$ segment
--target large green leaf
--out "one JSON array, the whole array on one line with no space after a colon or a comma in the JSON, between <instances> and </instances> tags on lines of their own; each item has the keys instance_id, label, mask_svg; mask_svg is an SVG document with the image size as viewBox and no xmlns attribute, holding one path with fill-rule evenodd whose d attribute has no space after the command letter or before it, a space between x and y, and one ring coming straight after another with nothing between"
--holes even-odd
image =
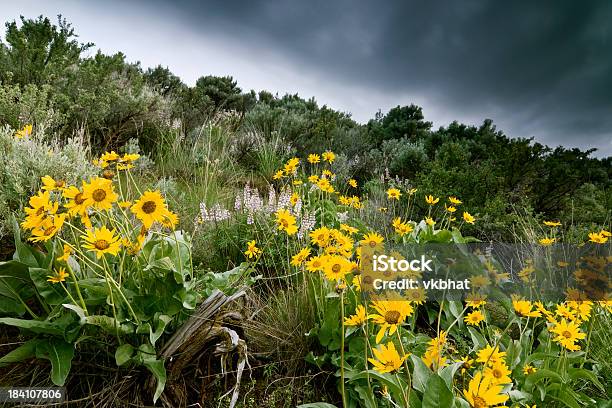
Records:
<instances>
[{"instance_id":1,"label":"large green leaf","mask_svg":"<svg viewBox=\"0 0 612 408\"><path fill-rule=\"evenodd\" d=\"M149 326L149 331L150 329L149 335L150 341L152 345L155 345L156 341L161 337L168 323L170 323L172 319L171 317L163 314L159 314L154 320L156 320L155 326L155 330Z\"/></svg>"},{"instance_id":2,"label":"large green leaf","mask_svg":"<svg viewBox=\"0 0 612 408\"><path fill-rule=\"evenodd\" d=\"M12 318L0 318L0 324L4 324L28 330L34 333L43 334L48 334L60 337L62 337L64 332L65 327L56 322L48 321L29 320Z\"/></svg>"},{"instance_id":3,"label":"large green leaf","mask_svg":"<svg viewBox=\"0 0 612 408\"><path fill-rule=\"evenodd\" d=\"M37 358L46 359L50 360L52 368L50 377L53 383L58 386L63 386L70 371L72 359L74 355L74 346L60 339L52 338L38 344L36 348L36 354Z\"/></svg>"},{"instance_id":4,"label":"large green leaf","mask_svg":"<svg viewBox=\"0 0 612 408\"><path fill-rule=\"evenodd\" d=\"M451 389L452 389L453 383L453 379L456 373L461 366L462 368L463 362L457 362L445 367L439 371L439 373L440 377L444 380L447 386Z\"/></svg>"},{"instance_id":5,"label":"large green leaf","mask_svg":"<svg viewBox=\"0 0 612 408\"><path fill-rule=\"evenodd\" d=\"M98 326L102 329L107 333L116 336L117 332L125 334L132 334L134 331L130 326L123 324L112 317L103 315L94 315L92 316L87 316L84 321L86 325L87 324Z\"/></svg>"},{"instance_id":6,"label":"large green leaf","mask_svg":"<svg viewBox=\"0 0 612 408\"><path fill-rule=\"evenodd\" d=\"M30 339L23 344L17 348L0 358L0 367L2 367L14 363L23 361L27 359L32 358L36 356L36 348L38 344L45 340L37 339Z\"/></svg>"},{"instance_id":7,"label":"large green leaf","mask_svg":"<svg viewBox=\"0 0 612 408\"><path fill-rule=\"evenodd\" d=\"M0 314L12 314L21 315L25 312L25 308L19 299L26 302L33 294L31 281L28 275L28 267L20 262L14 260L6 262L0 262Z\"/></svg>"},{"instance_id":8,"label":"large green leaf","mask_svg":"<svg viewBox=\"0 0 612 408\"><path fill-rule=\"evenodd\" d=\"M380 373L374 370L364 370L358 374L351 377L350 382L352 382L360 379L364 379L368 378L373 379L381 383L382 385L387 386L390 392L396 399L403 398L403 391L402 386L398 384L397 380L393 375L386 373Z\"/></svg>"},{"instance_id":9,"label":"large green leaf","mask_svg":"<svg viewBox=\"0 0 612 408\"><path fill-rule=\"evenodd\" d=\"M128 362L131 359L135 352L134 347L129 344L123 344L117 348L115 354L115 358L117 366L121 366Z\"/></svg>"},{"instance_id":10,"label":"large green leaf","mask_svg":"<svg viewBox=\"0 0 612 408\"><path fill-rule=\"evenodd\" d=\"M413 377L413 386L417 391L425 392L426 387L429 377L433 375L432 371L426 366L420 357L412 355L410 357L414 365Z\"/></svg>"},{"instance_id":11,"label":"large green leaf","mask_svg":"<svg viewBox=\"0 0 612 408\"><path fill-rule=\"evenodd\" d=\"M424 408L450 408L453 403L453 395L451 390L447 386L444 380L439 376L435 374L432 374L427 381L423 397L422 406Z\"/></svg>"},{"instance_id":12,"label":"large green leaf","mask_svg":"<svg viewBox=\"0 0 612 408\"><path fill-rule=\"evenodd\" d=\"M142 344L138 349L136 360L146 367L154 376L157 380L157 384L153 400L155 403L162 393L165 387L166 379L166 372L163 360L158 360L153 346L149 344Z\"/></svg>"},{"instance_id":13,"label":"large green leaf","mask_svg":"<svg viewBox=\"0 0 612 408\"><path fill-rule=\"evenodd\" d=\"M49 305L58 305L64 303L67 297L66 294L60 285L51 283L47 281L49 275L50 276L54 274L47 269L30 267L29 270L29 274L38 292L45 300Z\"/></svg>"},{"instance_id":14,"label":"large green leaf","mask_svg":"<svg viewBox=\"0 0 612 408\"><path fill-rule=\"evenodd\" d=\"M309 403L300 405L295 408L337 408L335 405L324 402L318 402L314 403Z\"/></svg>"},{"instance_id":15,"label":"large green leaf","mask_svg":"<svg viewBox=\"0 0 612 408\"><path fill-rule=\"evenodd\" d=\"M472 327L468 326L467 328L471 337L473 344L472 351L479 350L485 348L487 344L487 342L483 336L477 330Z\"/></svg>"},{"instance_id":16,"label":"large green leaf","mask_svg":"<svg viewBox=\"0 0 612 408\"><path fill-rule=\"evenodd\" d=\"M594 373L588 370L581 368L569 368L568 373L569 377L573 380L580 378L587 380L587 382L590 382L597 386L602 392L605 392L605 388L603 384L602 384Z\"/></svg>"},{"instance_id":17,"label":"large green leaf","mask_svg":"<svg viewBox=\"0 0 612 408\"><path fill-rule=\"evenodd\" d=\"M554 382L563 383L562 377L557 373L553 371L546 369L541 369L536 372L527 376L525 382L525 388L529 391L533 389L534 385L545 379L549 379Z\"/></svg>"}]
</instances>

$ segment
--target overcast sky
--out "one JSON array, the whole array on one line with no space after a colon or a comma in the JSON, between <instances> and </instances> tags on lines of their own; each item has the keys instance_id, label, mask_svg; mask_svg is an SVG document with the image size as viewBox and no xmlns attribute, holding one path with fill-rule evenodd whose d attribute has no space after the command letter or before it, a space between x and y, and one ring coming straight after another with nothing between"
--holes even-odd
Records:
<instances>
[{"instance_id":1,"label":"overcast sky","mask_svg":"<svg viewBox=\"0 0 612 408\"><path fill-rule=\"evenodd\" d=\"M598 148L597 156L612 156L612 1L477 1L431 2L402 0L357 2L353 0L199 1L195 0L101 1L0 0L2 16L6 20L43 14L52 17L60 13L72 23L83 42L91 41L106 53L123 51L131 61L140 61L144 67L160 65L167 66L191 86L198 77L209 74L234 76L243 90L266 89L280 94L297 93L306 98L314 96L319 103L350 113L359 122L367 122L380 108L384 113L393 106L414 103L423 107L425 118L442 127L454 120L477 125L489 117L510 137L530 137L552 146Z\"/></svg>"}]
</instances>

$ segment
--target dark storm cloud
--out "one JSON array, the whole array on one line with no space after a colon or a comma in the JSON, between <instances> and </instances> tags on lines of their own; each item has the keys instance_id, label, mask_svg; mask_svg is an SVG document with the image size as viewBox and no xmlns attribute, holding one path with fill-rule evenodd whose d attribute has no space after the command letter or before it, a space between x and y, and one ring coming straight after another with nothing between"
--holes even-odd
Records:
<instances>
[{"instance_id":1,"label":"dark storm cloud","mask_svg":"<svg viewBox=\"0 0 612 408\"><path fill-rule=\"evenodd\" d=\"M297 64L322 72L327 80L363 86L385 92L425 95L430 102L457 119L491 117L511 136L533 136L551 145L598 146L606 156L612 151L612 2L533 1L496 2L486 1L428 2L282 1L217 2L175 1L172 6L184 22L195 30L223 30L261 48L270 47L281 50ZM158 1L156 5L162 9L169 6Z\"/></svg>"}]
</instances>

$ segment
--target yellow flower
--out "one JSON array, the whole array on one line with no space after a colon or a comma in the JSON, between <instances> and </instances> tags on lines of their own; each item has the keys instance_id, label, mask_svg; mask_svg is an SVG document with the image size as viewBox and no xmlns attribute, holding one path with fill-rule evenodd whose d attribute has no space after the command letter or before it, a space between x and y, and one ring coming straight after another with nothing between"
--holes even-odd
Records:
<instances>
[{"instance_id":1,"label":"yellow flower","mask_svg":"<svg viewBox=\"0 0 612 408\"><path fill-rule=\"evenodd\" d=\"M350 226L346 224L340 224L340 230L344 231L351 235L357 233L359 230L357 228Z\"/></svg>"},{"instance_id":2,"label":"yellow flower","mask_svg":"<svg viewBox=\"0 0 612 408\"><path fill-rule=\"evenodd\" d=\"M508 384L512 382L510 376L511 372L505 364L505 363L500 361L496 363L489 367L485 367L484 372L484 376L491 378L491 384L497 385L502 384Z\"/></svg>"},{"instance_id":3,"label":"yellow flower","mask_svg":"<svg viewBox=\"0 0 612 408\"><path fill-rule=\"evenodd\" d=\"M65 181L63 180L55 180L51 177L47 175L41 178L43 184L42 189L42 190L51 192L54 191L63 191L66 185Z\"/></svg>"},{"instance_id":4,"label":"yellow flower","mask_svg":"<svg viewBox=\"0 0 612 408\"><path fill-rule=\"evenodd\" d=\"M607 242L608 241L608 237L600 233L594 232L588 234L589 238L589 241L595 243L599 244L603 244Z\"/></svg>"},{"instance_id":5,"label":"yellow flower","mask_svg":"<svg viewBox=\"0 0 612 408\"><path fill-rule=\"evenodd\" d=\"M67 214L58 214L60 215L55 215L51 218L45 218L41 225L32 231L32 236L28 239L33 242L46 242L59 233L64 223Z\"/></svg>"},{"instance_id":6,"label":"yellow flower","mask_svg":"<svg viewBox=\"0 0 612 408\"><path fill-rule=\"evenodd\" d=\"M395 188L391 188L387 190L387 195L389 199L392 199L399 200L402 194L399 189Z\"/></svg>"},{"instance_id":7,"label":"yellow flower","mask_svg":"<svg viewBox=\"0 0 612 408\"><path fill-rule=\"evenodd\" d=\"M164 209L164 211L162 215L162 218L160 222L162 226L167 228L171 230L174 230L178 224L179 219L177 214L173 212L166 209Z\"/></svg>"},{"instance_id":8,"label":"yellow flower","mask_svg":"<svg viewBox=\"0 0 612 408\"><path fill-rule=\"evenodd\" d=\"M356 188L357 188L358 185L356 180L351 178L351 179L348 180L348 183L351 187Z\"/></svg>"},{"instance_id":9,"label":"yellow flower","mask_svg":"<svg viewBox=\"0 0 612 408\"><path fill-rule=\"evenodd\" d=\"M429 195L425 197L426 204L433 205L439 202L439 198L435 198L431 195Z\"/></svg>"},{"instance_id":10,"label":"yellow flower","mask_svg":"<svg viewBox=\"0 0 612 408\"><path fill-rule=\"evenodd\" d=\"M443 348L445 347L447 339L447 334L443 329L435 339L430 340L429 345L425 353L422 358L425 365L434 370L445 367L448 363L447 359L443 355Z\"/></svg>"},{"instance_id":11,"label":"yellow flower","mask_svg":"<svg viewBox=\"0 0 612 408\"><path fill-rule=\"evenodd\" d=\"M317 154L309 154L308 157L308 162L312 164L315 164L320 162L320 156Z\"/></svg>"},{"instance_id":12,"label":"yellow flower","mask_svg":"<svg viewBox=\"0 0 612 408\"><path fill-rule=\"evenodd\" d=\"M411 289L407 289L404 293L405 298L411 302L411 304L419 305L423 304L426 300L426 293L424 288L420 287L420 288Z\"/></svg>"},{"instance_id":13,"label":"yellow flower","mask_svg":"<svg viewBox=\"0 0 612 408\"><path fill-rule=\"evenodd\" d=\"M346 317L344 323L347 326L359 326L363 325L366 321L367 319L367 315L366 310L363 305L357 305L355 312L355 314L349 317Z\"/></svg>"},{"instance_id":14,"label":"yellow flower","mask_svg":"<svg viewBox=\"0 0 612 408\"><path fill-rule=\"evenodd\" d=\"M384 239L381 235L375 232L371 232L367 234L366 234L360 242L361 245L370 247L371 248L375 248L381 244L383 243Z\"/></svg>"},{"instance_id":15,"label":"yellow flower","mask_svg":"<svg viewBox=\"0 0 612 408\"><path fill-rule=\"evenodd\" d=\"M580 327L575 322L562 319L561 322L556 322L549 331L557 335L553 340L558 343L565 348L571 351L576 351L580 350L580 346L574 343L577 341L586 337L586 334L580 331Z\"/></svg>"},{"instance_id":16,"label":"yellow flower","mask_svg":"<svg viewBox=\"0 0 612 408\"><path fill-rule=\"evenodd\" d=\"M134 204L130 201L121 201L117 203L120 208L128 208L132 206Z\"/></svg>"},{"instance_id":17,"label":"yellow flower","mask_svg":"<svg viewBox=\"0 0 612 408\"><path fill-rule=\"evenodd\" d=\"M327 178L320 178L317 183L317 185L321 190L325 192L331 193L335 192L333 187Z\"/></svg>"},{"instance_id":18,"label":"yellow flower","mask_svg":"<svg viewBox=\"0 0 612 408\"><path fill-rule=\"evenodd\" d=\"M430 217L426 217L425 220L426 224L433 227L436 223L436 221L435 221Z\"/></svg>"},{"instance_id":19,"label":"yellow flower","mask_svg":"<svg viewBox=\"0 0 612 408\"><path fill-rule=\"evenodd\" d=\"M405 319L413 313L413 309L409 302L405 300L381 300L372 302L372 307L376 310L377 314L373 314L368 317L376 324L381 325L376 337L376 343L380 343L387 330L389 335L390 336L394 334L400 325L404 323Z\"/></svg>"},{"instance_id":20,"label":"yellow flower","mask_svg":"<svg viewBox=\"0 0 612 408\"><path fill-rule=\"evenodd\" d=\"M47 281L53 283L53 284L58 283L66 281L65 280L69 275L63 267L60 267L57 271L56 269L55 275L50 276L46 276L48 277Z\"/></svg>"},{"instance_id":21,"label":"yellow flower","mask_svg":"<svg viewBox=\"0 0 612 408\"><path fill-rule=\"evenodd\" d=\"M284 175L284 174L283 170L279 170L273 175L273 179L276 180L281 179Z\"/></svg>"},{"instance_id":22,"label":"yellow flower","mask_svg":"<svg viewBox=\"0 0 612 408\"><path fill-rule=\"evenodd\" d=\"M113 191L113 186L111 181L106 179L97 177L91 180L90 183L83 183L83 197L85 201L84 205L95 208L99 210L110 210L113 204L118 198L117 194Z\"/></svg>"},{"instance_id":23,"label":"yellow flower","mask_svg":"<svg viewBox=\"0 0 612 408\"><path fill-rule=\"evenodd\" d=\"M324 265L323 258L322 256L313 256L313 257L309 259L306 263L306 270L310 272L315 272L322 271Z\"/></svg>"},{"instance_id":24,"label":"yellow flower","mask_svg":"<svg viewBox=\"0 0 612 408\"><path fill-rule=\"evenodd\" d=\"M329 151L327 151L322 154L322 158L323 160L328 162L331 164L335 160L336 156L333 152Z\"/></svg>"},{"instance_id":25,"label":"yellow flower","mask_svg":"<svg viewBox=\"0 0 612 408\"><path fill-rule=\"evenodd\" d=\"M243 253L250 259L251 259L256 257L263 252L256 245L256 240L252 240L252 241L247 242L247 250Z\"/></svg>"},{"instance_id":26,"label":"yellow flower","mask_svg":"<svg viewBox=\"0 0 612 408\"><path fill-rule=\"evenodd\" d=\"M78 215L82 216L87 215L88 204L83 192L74 186L69 186L63 193L64 198L70 199L64 206L68 211L69 215L73 216Z\"/></svg>"},{"instance_id":27,"label":"yellow flower","mask_svg":"<svg viewBox=\"0 0 612 408\"><path fill-rule=\"evenodd\" d=\"M464 319L465 323L469 325L473 325L477 326L478 325L483 321L484 321L484 317L483 313L479 310L476 310L466 315Z\"/></svg>"},{"instance_id":28,"label":"yellow flower","mask_svg":"<svg viewBox=\"0 0 612 408\"><path fill-rule=\"evenodd\" d=\"M466 298L466 306L470 307L473 309L478 308L486 304L486 295L484 295L476 293L470 293Z\"/></svg>"},{"instance_id":29,"label":"yellow flower","mask_svg":"<svg viewBox=\"0 0 612 408\"><path fill-rule=\"evenodd\" d=\"M317 184L319 180L319 179L318 175L311 175L308 177L308 181L313 184Z\"/></svg>"},{"instance_id":30,"label":"yellow flower","mask_svg":"<svg viewBox=\"0 0 612 408\"><path fill-rule=\"evenodd\" d=\"M18 139L22 139L27 137L32 134L33 126L30 124L26 124L23 128L19 130L15 133L15 137Z\"/></svg>"},{"instance_id":31,"label":"yellow flower","mask_svg":"<svg viewBox=\"0 0 612 408\"><path fill-rule=\"evenodd\" d=\"M142 195L132 206L130 210L143 224L146 229L149 229L154 222L162 222L168 211L164 199L159 191L145 191Z\"/></svg>"},{"instance_id":32,"label":"yellow flower","mask_svg":"<svg viewBox=\"0 0 612 408\"><path fill-rule=\"evenodd\" d=\"M121 244L118 236L115 236L115 230L108 230L105 225L100 228L97 228L93 230L89 230L81 237L85 242L83 247L95 253L98 259L107 253L113 255L117 255L120 249Z\"/></svg>"},{"instance_id":33,"label":"yellow flower","mask_svg":"<svg viewBox=\"0 0 612 408\"><path fill-rule=\"evenodd\" d=\"M354 264L344 257L339 255L328 255L323 257L323 271L327 279L336 281L344 278L345 275L350 272L354 269Z\"/></svg>"},{"instance_id":34,"label":"yellow flower","mask_svg":"<svg viewBox=\"0 0 612 408\"><path fill-rule=\"evenodd\" d=\"M297 254L293 256L291 261L291 265L296 266L300 266L307 259L311 252L310 248L306 247L306 248L301 249Z\"/></svg>"},{"instance_id":35,"label":"yellow flower","mask_svg":"<svg viewBox=\"0 0 612 408\"><path fill-rule=\"evenodd\" d=\"M531 302L526 300L522 300L514 296L513 295L512 304L514 309L520 316L527 317L541 317L541 312L537 310L532 310L533 306Z\"/></svg>"},{"instance_id":36,"label":"yellow flower","mask_svg":"<svg viewBox=\"0 0 612 408\"><path fill-rule=\"evenodd\" d=\"M311 240L312 244L316 245L322 248L326 247L328 245L331 238L331 231L326 227L321 227L314 230L309 233Z\"/></svg>"},{"instance_id":37,"label":"yellow flower","mask_svg":"<svg viewBox=\"0 0 612 408\"><path fill-rule=\"evenodd\" d=\"M298 229L296 225L296 221L295 217L290 214L288 210L284 209L281 209L276 212L276 221L278 226L278 230L283 230L289 235L293 235L297 233Z\"/></svg>"},{"instance_id":38,"label":"yellow flower","mask_svg":"<svg viewBox=\"0 0 612 408\"><path fill-rule=\"evenodd\" d=\"M540 239L538 242L543 246L549 246L556 242L556 238L548 238L547 237Z\"/></svg>"},{"instance_id":39,"label":"yellow flower","mask_svg":"<svg viewBox=\"0 0 612 408\"><path fill-rule=\"evenodd\" d=\"M458 205L462 204L462 201L457 198L453 196L449 196L451 197L448 197L449 202L454 205Z\"/></svg>"},{"instance_id":40,"label":"yellow flower","mask_svg":"<svg viewBox=\"0 0 612 408\"><path fill-rule=\"evenodd\" d=\"M538 370L533 366L529 365L525 365L523 368L523 373L526 375L532 374L536 372Z\"/></svg>"},{"instance_id":41,"label":"yellow flower","mask_svg":"<svg viewBox=\"0 0 612 408\"><path fill-rule=\"evenodd\" d=\"M503 362L506 357L506 352L500 352L498 345L494 348L488 345L483 349L479 350L477 353L477 361L486 365L493 365L500 362Z\"/></svg>"},{"instance_id":42,"label":"yellow flower","mask_svg":"<svg viewBox=\"0 0 612 408\"><path fill-rule=\"evenodd\" d=\"M409 224L402 221L400 217L395 217L392 223L392 225L396 233L397 233L401 236L403 236L413 231L413 227Z\"/></svg>"},{"instance_id":43,"label":"yellow flower","mask_svg":"<svg viewBox=\"0 0 612 408\"><path fill-rule=\"evenodd\" d=\"M361 275L357 275L353 277L352 282L353 287L354 285L354 290L358 292L360 292L361 291L362 283Z\"/></svg>"},{"instance_id":44,"label":"yellow flower","mask_svg":"<svg viewBox=\"0 0 612 408\"><path fill-rule=\"evenodd\" d=\"M400 356L395 347L393 342L388 342L387 345L379 345L378 348L373 349L374 358L368 358L368 361L373 364L375 370L381 373L390 373L398 371L401 367L404 361L408 356L399 357Z\"/></svg>"},{"instance_id":45,"label":"yellow flower","mask_svg":"<svg viewBox=\"0 0 612 408\"><path fill-rule=\"evenodd\" d=\"M106 152L100 157L100 161L108 162L115 161L119 160L120 158L119 154L118 154L114 151L110 151L112 152Z\"/></svg>"},{"instance_id":46,"label":"yellow flower","mask_svg":"<svg viewBox=\"0 0 612 408\"><path fill-rule=\"evenodd\" d=\"M561 222L557 221L543 221L544 226L555 227L561 226Z\"/></svg>"},{"instance_id":47,"label":"yellow flower","mask_svg":"<svg viewBox=\"0 0 612 408\"><path fill-rule=\"evenodd\" d=\"M297 170L297 166L299 165L299 159L297 158L291 158L284 166L283 170L286 176L287 175L288 176L292 174L295 174Z\"/></svg>"},{"instance_id":48,"label":"yellow flower","mask_svg":"<svg viewBox=\"0 0 612 408\"><path fill-rule=\"evenodd\" d=\"M472 287L477 288L482 288L487 287L491 284L491 280L487 276L481 275L475 275L470 277L470 282Z\"/></svg>"},{"instance_id":49,"label":"yellow flower","mask_svg":"<svg viewBox=\"0 0 612 408\"><path fill-rule=\"evenodd\" d=\"M138 234L136 242L133 242L128 239L126 239L122 240L122 242L123 246L127 248L128 253L131 255L136 255L142 248L145 242L146 237L142 234Z\"/></svg>"},{"instance_id":50,"label":"yellow flower","mask_svg":"<svg viewBox=\"0 0 612 408\"><path fill-rule=\"evenodd\" d=\"M465 211L463 213L463 218L466 223L473 224L475 223L475 219L472 215Z\"/></svg>"},{"instance_id":51,"label":"yellow flower","mask_svg":"<svg viewBox=\"0 0 612 408\"><path fill-rule=\"evenodd\" d=\"M294 192L291 196L289 202L290 200L291 205L294 206L296 205L300 198L298 193Z\"/></svg>"},{"instance_id":52,"label":"yellow flower","mask_svg":"<svg viewBox=\"0 0 612 408\"><path fill-rule=\"evenodd\" d=\"M445 206L445 210L450 213L452 214L453 213L457 211L457 208L456 207L451 205L452 206Z\"/></svg>"},{"instance_id":53,"label":"yellow flower","mask_svg":"<svg viewBox=\"0 0 612 408\"><path fill-rule=\"evenodd\" d=\"M501 393L503 386L493 384L492 378L487 376L483 377L482 373L478 371L470 382L469 381L468 389L463 391L464 396L472 408L481 408L494 407L503 404L508 400L509 396Z\"/></svg>"},{"instance_id":54,"label":"yellow flower","mask_svg":"<svg viewBox=\"0 0 612 408\"><path fill-rule=\"evenodd\" d=\"M135 166L130 165L141 157L138 153L125 153L119 160L120 163L124 163L126 168L130 168L130 169ZM117 167L118 170L122 170L118 165Z\"/></svg>"},{"instance_id":55,"label":"yellow flower","mask_svg":"<svg viewBox=\"0 0 612 408\"><path fill-rule=\"evenodd\" d=\"M41 228L44 223L47 222L47 217L56 214L59 207L58 202L51 202L50 197L50 192L46 191L40 191L35 195L30 197L29 202L29 206L24 209L27 216L21 225L24 229L29 230Z\"/></svg>"},{"instance_id":56,"label":"yellow flower","mask_svg":"<svg viewBox=\"0 0 612 408\"><path fill-rule=\"evenodd\" d=\"M382 213L386 213L388 210L388 208L386 207L380 207L379 206L378 211Z\"/></svg>"},{"instance_id":57,"label":"yellow flower","mask_svg":"<svg viewBox=\"0 0 612 408\"><path fill-rule=\"evenodd\" d=\"M134 165L130 163L117 163L116 169L119 171L126 170L128 170L134 168Z\"/></svg>"},{"instance_id":58,"label":"yellow flower","mask_svg":"<svg viewBox=\"0 0 612 408\"><path fill-rule=\"evenodd\" d=\"M68 259L69 257L72 253L73 252L71 246L67 244L64 244L63 247L63 254L59 257L56 260L59 262L68 262Z\"/></svg>"}]
</instances>

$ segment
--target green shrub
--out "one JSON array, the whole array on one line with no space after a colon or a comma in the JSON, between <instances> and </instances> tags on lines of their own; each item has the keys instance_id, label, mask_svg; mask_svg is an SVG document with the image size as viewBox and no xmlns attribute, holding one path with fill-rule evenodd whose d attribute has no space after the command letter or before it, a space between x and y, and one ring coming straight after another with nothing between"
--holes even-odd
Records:
<instances>
[{"instance_id":1,"label":"green shrub","mask_svg":"<svg viewBox=\"0 0 612 408\"><path fill-rule=\"evenodd\" d=\"M0 239L12 231L11 215L16 212L20 212L27 204L28 197L38 190L41 184L41 178L46 175L72 183L88 177L94 173L94 169L89 158L89 151L81 137L69 139L66 143L61 143L56 140L51 142L44 141L44 136L35 128L33 134L23 139L16 139L14 130L6 126L0 129Z\"/></svg>"}]
</instances>

